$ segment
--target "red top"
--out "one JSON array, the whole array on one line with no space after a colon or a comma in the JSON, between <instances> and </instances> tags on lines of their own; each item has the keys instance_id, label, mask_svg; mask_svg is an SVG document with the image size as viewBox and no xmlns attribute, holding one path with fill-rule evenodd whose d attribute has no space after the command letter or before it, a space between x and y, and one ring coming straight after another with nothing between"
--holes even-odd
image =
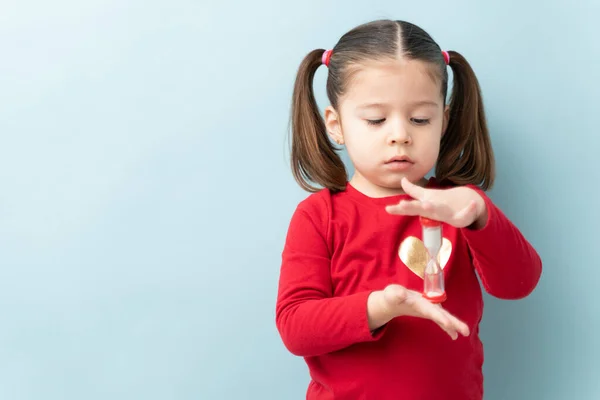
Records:
<instances>
[{"instance_id":1,"label":"red top","mask_svg":"<svg viewBox=\"0 0 600 400\"><path fill-rule=\"evenodd\" d=\"M481 230L459 229L443 224L444 242L439 256L444 270L447 298L442 306L469 325L471 335L453 340L431 320L409 317L398 317L373 333L369 330L366 309L368 295L394 282L419 292L423 290L424 251L419 218L389 215L385 210L386 205L396 203L407 195L371 199L348 185L347 190L333 195L326 189L313 194L299 204L292 218L283 252L276 313L276 323L284 344L291 353L305 358L311 377L306 399L356 400L361 399L483 399L483 348L478 335L483 308L482 294L476 272L489 295L504 299L518 299L526 296L536 287L542 268L540 257L519 231L482 191L474 187L485 199L489 218Z\"/></svg>"}]
</instances>

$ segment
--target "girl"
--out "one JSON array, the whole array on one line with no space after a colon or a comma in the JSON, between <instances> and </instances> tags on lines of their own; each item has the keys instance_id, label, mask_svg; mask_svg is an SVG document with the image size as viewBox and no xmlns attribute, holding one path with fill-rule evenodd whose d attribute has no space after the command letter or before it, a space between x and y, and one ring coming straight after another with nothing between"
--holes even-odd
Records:
<instances>
[{"instance_id":1,"label":"girl","mask_svg":"<svg viewBox=\"0 0 600 400\"><path fill-rule=\"evenodd\" d=\"M541 259L531 245L485 193L494 183L494 160L478 82L469 64L459 52L444 52L424 30L408 22L383 20L361 25L344 35L331 51L313 50L301 62L293 94L292 119L292 164L294 175L301 187L313 193L300 203L292 217L282 257L275 321L285 346L294 354L305 358L311 377L306 399L367 400L406 399L483 399L483 347L478 335L483 308L482 294L477 274L489 295L504 299L521 299L533 291L541 275ZM439 255L445 281L447 299L440 305L422 296L425 251L421 238L420 217L442 223L444 240ZM328 67L327 94L331 104L320 117L312 88L313 75L322 63ZM355 171L349 183L344 165L331 141L346 147ZM448 83L448 66L452 69L454 81L449 105L445 103ZM424 178L435 167L435 178Z\"/></svg>"}]
</instances>

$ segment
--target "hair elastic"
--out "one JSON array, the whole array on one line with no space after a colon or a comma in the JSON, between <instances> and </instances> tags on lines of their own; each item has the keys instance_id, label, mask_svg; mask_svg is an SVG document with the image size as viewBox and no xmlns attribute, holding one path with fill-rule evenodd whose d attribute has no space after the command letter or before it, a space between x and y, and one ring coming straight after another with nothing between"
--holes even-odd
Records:
<instances>
[{"instance_id":1,"label":"hair elastic","mask_svg":"<svg viewBox=\"0 0 600 400\"><path fill-rule=\"evenodd\" d=\"M333 50L327 50L323 52L322 59L322 63L326 66L328 67L332 53Z\"/></svg>"},{"instance_id":2,"label":"hair elastic","mask_svg":"<svg viewBox=\"0 0 600 400\"><path fill-rule=\"evenodd\" d=\"M449 65L450 61L450 56L448 52L446 51L442 51L442 52L446 65Z\"/></svg>"}]
</instances>

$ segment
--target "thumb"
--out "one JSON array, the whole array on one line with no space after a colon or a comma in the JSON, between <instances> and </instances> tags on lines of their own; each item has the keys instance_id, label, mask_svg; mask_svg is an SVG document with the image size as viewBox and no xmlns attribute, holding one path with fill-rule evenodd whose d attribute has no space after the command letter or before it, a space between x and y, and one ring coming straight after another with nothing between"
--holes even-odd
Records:
<instances>
[{"instance_id":1,"label":"thumb","mask_svg":"<svg viewBox=\"0 0 600 400\"><path fill-rule=\"evenodd\" d=\"M396 284L392 284L387 286L384 290L384 298L386 302L390 305L396 306L402 304L406 299L408 295L407 289L402 286Z\"/></svg>"}]
</instances>

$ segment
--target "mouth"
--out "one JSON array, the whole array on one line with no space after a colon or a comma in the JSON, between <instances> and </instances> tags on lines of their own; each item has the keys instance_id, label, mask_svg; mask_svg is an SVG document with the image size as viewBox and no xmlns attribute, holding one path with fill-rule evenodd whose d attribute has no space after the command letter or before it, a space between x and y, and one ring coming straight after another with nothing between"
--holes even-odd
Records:
<instances>
[{"instance_id":1,"label":"mouth","mask_svg":"<svg viewBox=\"0 0 600 400\"><path fill-rule=\"evenodd\" d=\"M396 156L386 161L386 164L413 164L414 162L407 156Z\"/></svg>"},{"instance_id":2,"label":"mouth","mask_svg":"<svg viewBox=\"0 0 600 400\"><path fill-rule=\"evenodd\" d=\"M385 168L391 171L396 172L406 172L410 170L414 164L413 160L406 156L397 156L388 160L385 164Z\"/></svg>"}]
</instances>

